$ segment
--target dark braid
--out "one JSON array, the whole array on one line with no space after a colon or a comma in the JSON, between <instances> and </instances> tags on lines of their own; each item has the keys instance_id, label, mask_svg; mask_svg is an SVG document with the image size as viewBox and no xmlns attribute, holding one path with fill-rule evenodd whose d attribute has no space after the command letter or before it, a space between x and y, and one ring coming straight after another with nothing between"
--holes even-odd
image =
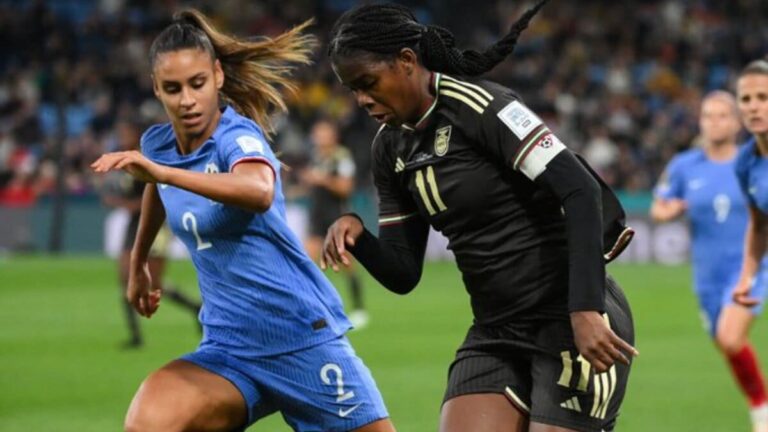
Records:
<instances>
[{"instance_id":1,"label":"dark braid","mask_svg":"<svg viewBox=\"0 0 768 432\"><path fill-rule=\"evenodd\" d=\"M535 6L525 12L512 26L508 34L490 47L481 52L473 50L460 50L455 47L455 38L451 32L441 27L421 25L408 8L394 4L375 4L362 6L347 12L338 19L331 32L331 40L328 51L329 56L351 56L361 51L370 53L386 58L392 58L398 54L402 48L412 48L420 55L422 63L429 70L467 76L476 76L491 70L513 52L519 35L527 28L530 21L548 0L540 0Z\"/></svg>"}]
</instances>

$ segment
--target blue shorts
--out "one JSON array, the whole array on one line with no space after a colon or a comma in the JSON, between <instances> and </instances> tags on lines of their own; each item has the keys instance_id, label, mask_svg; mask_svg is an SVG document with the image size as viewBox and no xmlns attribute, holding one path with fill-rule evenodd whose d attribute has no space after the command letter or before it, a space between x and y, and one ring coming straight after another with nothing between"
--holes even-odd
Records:
<instances>
[{"instance_id":1,"label":"blue shorts","mask_svg":"<svg viewBox=\"0 0 768 432\"><path fill-rule=\"evenodd\" d=\"M725 307L734 304L732 297L732 292L738 280L739 275L735 274L731 280L725 283L715 284L704 284L696 287L696 293L698 298L702 321L707 332L713 337L715 337L720 314ZM762 266L753 280L750 296L758 299L762 302L751 308L752 314L757 315L762 312L765 297L768 292L768 268Z\"/></svg>"},{"instance_id":2,"label":"blue shorts","mask_svg":"<svg viewBox=\"0 0 768 432\"><path fill-rule=\"evenodd\" d=\"M280 411L286 422L296 431L349 431L389 416L381 395L369 370L355 353L345 335L331 341L299 351L270 357L242 358L211 348L200 349L181 358L227 379L235 385L243 395L249 411L248 426L268 415Z\"/></svg>"}]
</instances>

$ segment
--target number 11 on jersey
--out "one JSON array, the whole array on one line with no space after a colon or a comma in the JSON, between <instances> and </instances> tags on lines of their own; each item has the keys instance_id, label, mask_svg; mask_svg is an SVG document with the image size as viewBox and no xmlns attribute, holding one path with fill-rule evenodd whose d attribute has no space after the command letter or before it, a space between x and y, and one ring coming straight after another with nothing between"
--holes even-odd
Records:
<instances>
[{"instance_id":1,"label":"number 11 on jersey","mask_svg":"<svg viewBox=\"0 0 768 432\"><path fill-rule=\"evenodd\" d=\"M420 195L429 214L431 216L448 209L444 203L440 195L435 176L434 170L432 166L428 166L425 170L418 170L415 174L415 183ZM437 207L436 211L428 194L425 182L425 178L426 176L426 181L429 185L429 189ZM426 171L426 175L425 177L424 171Z\"/></svg>"}]
</instances>

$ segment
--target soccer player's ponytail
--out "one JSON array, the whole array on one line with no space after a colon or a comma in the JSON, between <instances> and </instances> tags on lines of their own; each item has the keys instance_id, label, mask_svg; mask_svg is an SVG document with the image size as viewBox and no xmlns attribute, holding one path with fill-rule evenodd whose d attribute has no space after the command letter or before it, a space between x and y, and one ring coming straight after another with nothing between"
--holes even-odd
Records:
<instances>
[{"instance_id":1,"label":"soccer player's ponytail","mask_svg":"<svg viewBox=\"0 0 768 432\"><path fill-rule=\"evenodd\" d=\"M521 33L526 29L530 21L548 0L540 0L535 6L525 12L512 26L508 34L491 46L481 52L473 50L460 50L455 47L455 38L451 32L441 27L420 24L408 8L394 4L377 4L362 6L348 12L341 16L332 29L328 53L332 57L346 57L365 52L373 54L382 59L390 59L396 56L402 48L411 48L419 54L423 65L431 71L467 76L476 76L489 71L511 54Z\"/></svg>"},{"instance_id":2,"label":"soccer player's ponytail","mask_svg":"<svg viewBox=\"0 0 768 432\"><path fill-rule=\"evenodd\" d=\"M153 68L159 53L188 48L196 48L208 52L214 60L218 59L221 63L225 78L221 93L224 100L234 106L239 112L255 121L268 136L274 130L269 116L275 108L283 112L287 109L280 90L296 91L296 85L288 78L297 65L310 63L311 50L317 44L314 36L301 33L313 22L307 21L273 39L265 37L254 40L241 39L219 32L204 14L194 9L188 9L175 14L174 21L155 40L150 49L150 61Z\"/></svg>"}]
</instances>

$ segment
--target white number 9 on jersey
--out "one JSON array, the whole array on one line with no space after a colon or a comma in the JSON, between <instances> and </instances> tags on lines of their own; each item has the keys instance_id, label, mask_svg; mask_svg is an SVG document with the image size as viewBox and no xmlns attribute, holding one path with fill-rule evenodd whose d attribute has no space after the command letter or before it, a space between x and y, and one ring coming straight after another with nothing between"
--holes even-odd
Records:
<instances>
[{"instance_id":1,"label":"white number 9 on jersey","mask_svg":"<svg viewBox=\"0 0 768 432\"><path fill-rule=\"evenodd\" d=\"M715 211L716 219L717 223L723 223L727 220L731 207L731 203L730 199L727 195L723 194L717 194L713 200L713 207Z\"/></svg>"}]
</instances>

